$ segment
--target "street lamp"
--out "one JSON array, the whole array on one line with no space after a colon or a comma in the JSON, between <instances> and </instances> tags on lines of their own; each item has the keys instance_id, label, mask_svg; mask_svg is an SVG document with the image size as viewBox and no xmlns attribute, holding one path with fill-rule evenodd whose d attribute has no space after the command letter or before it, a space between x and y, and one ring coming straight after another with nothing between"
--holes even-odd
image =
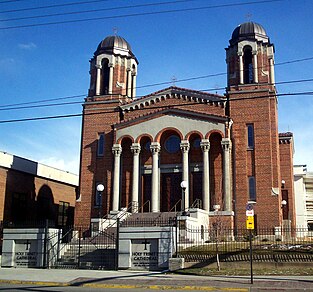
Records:
<instances>
[{"instance_id":1,"label":"street lamp","mask_svg":"<svg viewBox=\"0 0 313 292\"><path fill-rule=\"evenodd\" d=\"M180 185L182 190L182 216L186 216L185 205L185 192L187 188L188 184L187 181L182 181Z\"/></svg>"},{"instance_id":2,"label":"street lamp","mask_svg":"<svg viewBox=\"0 0 313 292\"><path fill-rule=\"evenodd\" d=\"M101 184L98 184L96 188L99 196L99 218L103 217L102 216L102 193L104 190L104 185L100 183Z\"/></svg>"}]
</instances>

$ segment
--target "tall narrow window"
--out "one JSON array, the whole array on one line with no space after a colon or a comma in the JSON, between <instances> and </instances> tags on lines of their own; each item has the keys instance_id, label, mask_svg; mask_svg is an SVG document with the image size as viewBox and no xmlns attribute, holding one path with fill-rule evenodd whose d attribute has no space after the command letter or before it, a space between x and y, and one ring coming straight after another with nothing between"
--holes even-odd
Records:
<instances>
[{"instance_id":1,"label":"tall narrow window","mask_svg":"<svg viewBox=\"0 0 313 292\"><path fill-rule=\"evenodd\" d=\"M69 204L70 203L61 201L59 202L58 217L58 226L64 226L67 224L68 218L68 214Z\"/></svg>"},{"instance_id":2,"label":"tall narrow window","mask_svg":"<svg viewBox=\"0 0 313 292\"><path fill-rule=\"evenodd\" d=\"M247 127L247 143L248 149L254 149L254 128L253 124L248 124Z\"/></svg>"},{"instance_id":3,"label":"tall narrow window","mask_svg":"<svg viewBox=\"0 0 313 292\"><path fill-rule=\"evenodd\" d=\"M253 83L254 78L253 77L253 70L252 53L252 49L250 46L246 46L244 49L243 62L244 60L244 82L245 84L249 84Z\"/></svg>"},{"instance_id":4,"label":"tall narrow window","mask_svg":"<svg viewBox=\"0 0 313 292\"><path fill-rule=\"evenodd\" d=\"M249 200L252 201L256 201L256 190L255 177L253 176L249 176L248 178L249 194Z\"/></svg>"},{"instance_id":5,"label":"tall narrow window","mask_svg":"<svg viewBox=\"0 0 313 292\"><path fill-rule=\"evenodd\" d=\"M102 62L102 79L101 94L103 94L104 95L109 93L109 79L110 75L109 60L107 59L103 59Z\"/></svg>"},{"instance_id":6,"label":"tall narrow window","mask_svg":"<svg viewBox=\"0 0 313 292\"><path fill-rule=\"evenodd\" d=\"M98 134L97 149L97 156L103 156L104 154L104 142L105 144L104 137L104 133L100 133Z\"/></svg>"}]
</instances>

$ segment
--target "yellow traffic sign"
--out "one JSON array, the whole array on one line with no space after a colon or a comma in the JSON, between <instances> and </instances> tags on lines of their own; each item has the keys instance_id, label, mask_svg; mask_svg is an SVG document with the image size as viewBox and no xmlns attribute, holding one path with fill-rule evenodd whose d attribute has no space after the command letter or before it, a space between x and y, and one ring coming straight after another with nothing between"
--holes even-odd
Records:
<instances>
[{"instance_id":1,"label":"yellow traffic sign","mask_svg":"<svg viewBox=\"0 0 313 292\"><path fill-rule=\"evenodd\" d=\"M254 229L254 216L247 216L246 219L246 228L249 229Z\"/></svg>"}]
</instances>

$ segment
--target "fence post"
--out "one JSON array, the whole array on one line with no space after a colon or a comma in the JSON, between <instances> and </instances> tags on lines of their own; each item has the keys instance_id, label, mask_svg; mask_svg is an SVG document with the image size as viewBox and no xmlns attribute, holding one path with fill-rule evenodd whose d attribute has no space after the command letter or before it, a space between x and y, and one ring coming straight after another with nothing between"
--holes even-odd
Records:
<instances>
[{"instance_id":1,"label":"fence post","mask_svg":"<svg viewBox=\"0 0 313 292\"><path fill-rule=\"evenodd\" d=\"M174 257L178 258L178 225L177 214L175 218L176 222L175 226L176 230L175 234L176 238L175 246L176 252L176 256Z\"/></svg>"},{"instance_id":2,"label":"fence post","mask_svg":"<svg viewBox=\"0 0 313 292\"><path fill-rule=\"evenodd\" d=\"M116 237L116 246L115 263L115 270L118 270L119 262L118 264L119 252L119 238L120 224L120 220L118 217L116 223L117 224Z\"/></svg>"},{"instance_id":3,"label":"fence post","mask_svg":"<svg viewBox=\"0 0 313 292\"><path fill-rule=\"evenodd\" d=\"M81 227L79 227L78 238L78 268L80 268L80 264L81 248L81 239L82 231Z\"/></svg>"},{"instance_id":4,"label":"fence post","mask_svg":"<svg viewBox=\"0 0 313 292\"><path fill-rule=\"evenodd\" d=\"M58 232L57 247L57 256L56 260L57 262L60 257L60 248L61 234L61 229L59 229Z\"/></svg>"},{"instance_id":5,"label":"fence post","mask_svg":"<svg viewBox=\"0 0 313 292\"><path fill-rule=\"evenodd\" d=\"M48 219L45 220L44 237L44 245L43 249L44 247L43 254L43 268L47 268L47 251L48 235Z\"/></svg>"}]
</instances>

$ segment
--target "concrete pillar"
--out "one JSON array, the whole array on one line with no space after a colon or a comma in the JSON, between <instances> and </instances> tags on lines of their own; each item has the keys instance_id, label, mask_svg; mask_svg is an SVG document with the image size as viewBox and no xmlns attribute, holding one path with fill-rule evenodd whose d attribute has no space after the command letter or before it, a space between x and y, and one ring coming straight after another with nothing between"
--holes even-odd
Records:
<instances>
[{"instance_id":1,"label":"concrete pillar","mask_svg":"<svg viewBox=\"0 0 313 292\"><path fill-rule=\"evenodd\" d=\"M240 84L244 84L244 76L243 61L243 57L242 53L238 53L239 57L239 82Z\"/></svg>"},{"instance_id":2,"label":"concrete pillar","mask_svg":"<svg viewBox=\"0 0 313 292\"><path fill-rule=\"evenodd\" d=\"M257 51L253 51L252 54L253 52L253 77L254 83L258 83L258 66L257 55Z\"/></svg>"},{"instance_id":3,"label":"concrete pillar","mask_svg":"<svg viewBox=\"0 0 313 292\"><path fill-rule=\"evenodd\" d=\"M269 59L270 67L270 83L274 85L275 85L275 81L274 68L274 62L273 58L271 58Z\"/></svg>"},{"instance_id":4,"label":"concrete pillar","mask_svg":"<svg viewBox=\"0 0 313 292\"><path fill-rule=\"evenodd\" d=\"M131 97L132 95L132 75L131 70L129 67L127 70L127 86L126 91L127 91L126 93L127 97Z\"/></svg>"},{"instance_id":5,"label":"concrete pillar","mask_svg":"<svg viewBox=\"0 0 313 292\"><path fill-rule=\"evenodd\" d=\"M139 187L139 156L141 148L139 143L133 143L131 147L131 150L133 154L133 165L132 194L132 213L137 213L138 211L138 207Z\"/></svg>"},{"instance_id":6,"label":"concrete pillar","mask_svg":"<svg viewBox=\"0 0 313 292\"><path fill-rule=\"evenodd\" d=\"M150 146L150 149L152 153L152 188L151 186L152 192L152 196L151 194L152 202L152 212L159 212L160 210L160 201L159 186L160 182L159 167L159 153L161 148L159 143L157 142L152 142Z\"/></svg>"},{"instance_id":7,"label":"concrete pillar","mask_svg":"<svg viewBox=\"0 0 313 292\"><path fill-rule=\"evenodd\" d=\"M109 83L108 94L112 94L113 92L113 82L114 68L112 63L110 63L109 66Z\"/></svg>"},{"instance_id":8,"label":"concrete pillar","mask_svg":"<svg viewBox=\"0 0 313 292\"><path fill-rule=\"evenodd\" d=\"M208 139L203 139L200 143L201 148L203 152L203 209L207 211L210 211L210 188L209 169L209 157L210 143Z\"/></svg>"},{"instance_id":9,"label":"concrete pillar","mask_svg":"<svg viewBox=\"0 0 313 292\"><path fill-rule=\"evenodd\" d=\"M100 65L96 65L97 70L96 77L96 95L100 95L101 91L101 67Z\"/></svg>"},{"instance_id":10,"label":"concrete pillar","mask_svg":"<svg viewBox=\"0 0 313 292\"><path fill-rule=\"evenodd\" d=\"M136 97L136 73L132 73L132 93L131 97L134 98Z\"/></svg>"},{"instance_id":11,"label":"concrete pillar","mask_svg":"<svg viewBox=\"0 0 313 292\"><path fill-rule=\"evenodd\" d=\"M188 155L190 147L189 141L187 140L182 140L180 144L180 147L183 155L182 158L183 171L182 176L182 180L187 182L187 187L185 191L184 204L183 208L186 209L190 208L189 207L189 162Z\"/></svg>"},{"instance_id":12,"label":"concrete pillar","mask_svg":"<svg viewBox=\"0 0 313 292\"><path fill-rule=\"evenodd\" d=\"M114 144L112 148L112 152L114 156L114 165L113 184L113 198L112 209L113 211L117 211L119 210L119 206L120 184L120 157L122 152L122 148L120 144Z\"/></svg>"},{"instance_id":13,"label":"concrete pillar","mask_svg":"<svg viewBox=\"0 0 313 292\"><path fill-rule=\"evenodd\" d=\"M230 156L231 148L231 142L229 138L223 138L221 142L223 150L223 180L224 200L224 210L227 211L232 211L232 204L231 187L230 166L230 160L231 154Z\"/></svg>"}]
</instances>

